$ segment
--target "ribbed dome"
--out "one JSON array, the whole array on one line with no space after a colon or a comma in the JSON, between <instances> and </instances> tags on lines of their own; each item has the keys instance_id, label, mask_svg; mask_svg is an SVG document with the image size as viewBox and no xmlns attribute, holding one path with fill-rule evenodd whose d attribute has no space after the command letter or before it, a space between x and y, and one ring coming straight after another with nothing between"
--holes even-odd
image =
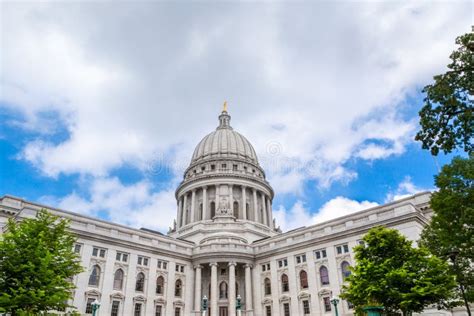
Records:
<instances>
[{"instance_id":1,"label":"ribbed dome","mask_svg":"<svg viewBox=\"0 0 474 316\"><path fill-rule=\"evenodd\" d=\"M199 143L194 151L191 163L210 158L238 158L246 160L253 163L258 164L258 161L256 153L250 142L243 136L239 133L233 130L229 124L230 118L226 111L223 111L221 115L219 116L220 124L215 131L204 137Z\"/></svg>"}]
</instances>

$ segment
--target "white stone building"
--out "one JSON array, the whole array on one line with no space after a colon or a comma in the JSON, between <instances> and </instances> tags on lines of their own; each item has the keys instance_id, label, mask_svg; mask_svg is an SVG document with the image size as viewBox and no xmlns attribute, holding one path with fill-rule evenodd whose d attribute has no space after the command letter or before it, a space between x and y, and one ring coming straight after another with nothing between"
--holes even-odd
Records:
<instances>
[{"instance_id":1,"label":"white stone building","mask_svg":"<svg viewBox=\"0 0 474 316\"><path fill-rule=\"evenodd\" d=\"M369 228L379 225L396 228L412 240L417 240L432 211L428 208L429 192L421 193L401 200L312 226L304 227L283 233L276 227L272 214L273 189L266 180L264 170L260 167L255 151L249 141L230 127L230 115L224 110L219 117L219 126L197 145L182 182L176 190L177 208L177 219L173 228L167 235L144 229L136 229L8 196L0 197L0 228L10 216L27 217L34 216L39 209L45 208L58 215L71 219L71 228L78 238L75 250L80 254L85 270L73 280L77 286L72 303L83 314L91 314L91 302L97 299L101 304L98 315L144 315L163 316L198 315L202 296L209 297L210 316L235 316L236 296L242 297L242 315L264 316L313 315L332 315L335 309L329 302L330 297L338 295L350 265L354 264L353 249ZM339 314L353 314L349 302L341 301L338 306Z\"/></svg>"}]
</instances>

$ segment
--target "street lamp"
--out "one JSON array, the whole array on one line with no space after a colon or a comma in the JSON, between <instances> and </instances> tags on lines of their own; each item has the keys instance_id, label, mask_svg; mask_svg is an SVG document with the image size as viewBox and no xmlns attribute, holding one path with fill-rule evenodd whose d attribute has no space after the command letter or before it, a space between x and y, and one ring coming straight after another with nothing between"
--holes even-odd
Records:
<instances>
[{"instance_id":1,"label":"street lamp","mask_svg":"<svg viewBox=\"0 0 474 316\"><path fill-rule=\"evenodd\" d=\"M207 312L208 308L208 299L206 295L204 295L202 299L201 309L202 311L202 315L205 316Z\"/></svg>"},{"instance_id":2,"label":"street lamp","mask_svg":"<svg viewBox=\"0 0 474 316\"><path fill-rule=\"evenodd\" d=\"M469 304L466 297L464 287L462 283L458 279L456 274L456 280L459 284L459 288L460 288L463 299L467 310L468 316L471 316L471 312L470 309ZM459 254L459 250L455 248L450 253L449 251L448 256L452 262L454 267L455 275L457 272L457 257Z\"/></svg>"},{"instance_id":3,"label":"street lamp","mask_svg":"<svg viewBox=\"0 0 474 316\"><path fill-rule=\"evenodd\" d=\"M237 295L236 305L237 315L240 316L241 314L241 307L242 307L241 303L241 299L242 299L240 295L241 294Z\"/></svg>"},{"instance_id":4,"label":"street lamp","mask_svg":"<svg viewBox=\"0 0 474 316\"><path fill-rule=\"evenodd\" d=\"M96 298L95 301L91 303L92 309L92 315L95 316L97 311L100 307L100 303Z\"/></svg>"},{"instance_id":5,"label":"street lamp","mask_svg":"<svg viewBox=\"0 0 474 316\"><path fill-rule=\"evenodd\" d=\"M330 301L334 306L335 310L335 316L338 316L338 311L337 306L339 302L339 299L336 297L332 297Z\"/></svg>"}]
</instances>

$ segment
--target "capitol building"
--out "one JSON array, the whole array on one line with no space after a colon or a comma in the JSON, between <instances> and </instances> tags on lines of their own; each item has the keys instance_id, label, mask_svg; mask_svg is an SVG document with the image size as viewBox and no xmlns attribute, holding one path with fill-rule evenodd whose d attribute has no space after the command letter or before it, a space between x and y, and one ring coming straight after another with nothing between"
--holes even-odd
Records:
<instances>
[{"instance_id":1,"label":"capitol building","mask_svg":"<svg viewBox=\"0 0 474 316\"><path fill-rule=\"evenodd\" d=\"M230 116L225 109L220 115L217 128L201 140L195 149L182 181L176 190L176 222L166 235L148 229L137 229L47 206L11 196L0 197L0 229L10 217L33 217L39 209L45 208L57 215L71 220L71 230L78 236L74 250L80 257L85 270L73 279L76 286L71 302L82 315L92 314L92 301L100 301L98 315L153 316L177 316L200 315L201 301L205 295L208 299L208 316L236 316L237 297L242 302L241 314L245 316L265 316L334 315L335 311L330 298L338 296L346 278L350 273L349 267L355 264L353 248L361 243L362 236L372 227L382 225L398 230L413 241L418 239L432 212L429 206L430 193L426 192L322 223L283 232L277 227L272 214L273 188L267 180L252 144L242 135L231 127ZM350 302L340 300L337 306L339 315L351 315L355 312ZM448 315L452 312L431 310L430 315Z\"/></svg>"}]
</instances>

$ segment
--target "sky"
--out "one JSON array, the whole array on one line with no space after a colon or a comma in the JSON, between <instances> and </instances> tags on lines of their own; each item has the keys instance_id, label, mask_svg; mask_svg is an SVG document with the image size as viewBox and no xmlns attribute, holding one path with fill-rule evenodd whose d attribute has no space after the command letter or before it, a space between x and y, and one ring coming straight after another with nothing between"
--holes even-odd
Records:
<instances>
[{"instance_id":1,"label":"sky","mask_svg":"<svg viewBox=\"0 0 474 316\"><path fill-rule=\"evenodd\" d=\"M473 3L468 1L296 1L197 2L140 1L10 2L0 2L0 196L9 195L139 228L144 227L166 232L176 216L175 190L199 140L216 128L223 102L227 101L233 127L251 141L275 193L273 208L277 224L284 230L317 223L396 200L415 193L435 189L434 175L458 153L433 157L414 140L418 126L418 112L424 103L422 89L435 75L446 71L456 36L469 32L473 23Z\"/></svg>"}]
</instances>

